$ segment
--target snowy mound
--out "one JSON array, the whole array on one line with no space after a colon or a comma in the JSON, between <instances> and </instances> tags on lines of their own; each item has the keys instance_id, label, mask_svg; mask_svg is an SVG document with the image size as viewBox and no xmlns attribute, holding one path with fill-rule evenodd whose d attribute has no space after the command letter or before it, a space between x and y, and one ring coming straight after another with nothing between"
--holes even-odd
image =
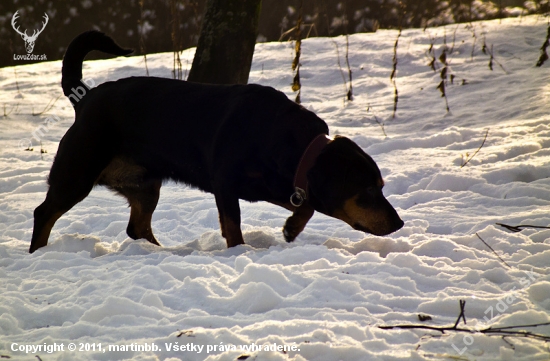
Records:
<instances>
[{"instance_id":1,"label":"snowy mound","mask_svg":"<svg viewBox=\"0 0 550 361\"><path fill-rule=\"evenodd\" d=\"M125 231L130 211L122 199L99 187L57 222L48 246L31 255L27 254L33 226L33 209L45 199L46 179L60 139L75 118L68 100L60 95L60 61L0 69L0 106L6 116L0 118L0 357L22 360L96 360L296 360L425 360L454 358L468 360L547 360L549 350L543 342L529 339L422 330L382 330L377 326L420 322L418 314L432 317L424 325L453 325L459 313L459 300L466 300L466 326L475 329L550 322L550 230L526 229L514 234L495 223L550 225L550 64L535 68L547 30L546 20L536 16L402 32L397 45L395 83L391 79L397 30L349 36L349 60L353 74L353 102L345 102L346 86L345 38L304 40L301 61L302 104L328 122L332 134L348 135L378 162L386 182L384 192L404 220L404 228L387 237L376 237L356 231L340 221L316 214L294 243L286 244L280 231L289 211L264 203L241 203L245 245L228 250L220 234L214 197L182 185L165 184L152 223L162 248L128 238ZM250 82L273 86L291 96L293 43L268 43L257 45ZM129 76L146 75L142 57L85 62L83 76L96 84ZM154 54L147 57L150 75L171 77L172 54ZM549 325L526 330L550 336ZM191 64L194 48L183 53L183 64ZM396 116L392 117L396 86L399 94Z\"/></svg>"}]
</instances>

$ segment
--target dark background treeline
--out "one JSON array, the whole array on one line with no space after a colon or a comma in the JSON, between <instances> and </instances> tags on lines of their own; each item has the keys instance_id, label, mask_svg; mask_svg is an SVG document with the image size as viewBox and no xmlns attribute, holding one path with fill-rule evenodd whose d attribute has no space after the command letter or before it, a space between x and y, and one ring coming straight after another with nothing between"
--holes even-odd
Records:
<instances>
[{"instance_id":1,"label":"dark background treeline","mask_svg":"<svg viewBox=\"0 0 550 361\"><path fill-rule=\"evenodd\" d=\"M135 48L136 54L153 53L180 50L195 46L197 42L206 0L33 0L0 1L0 67L25 64L24 60L13 61L14 54L26 54L23 39L12 29L11 22L14 11L19 11L20 16L17 22L21 30L28 29L27 34L32 34L34 29L41 29L44 12L49 15L49 23L37 39L33 54L46 54L48 60L61 59L68 44L77 34L90 29L101 30L113 36L122 46ZM375 31L379 28L423 27L484 19L489 19L536 12L543 13L547 11L548 0L533 0L525 3L521 0L499 0L495 2L475 0L317 0L303 0L303 36L333 36L350 33ZM263 0L259 28L258 41L277 41L288 30L295 26L299 13L300 0ZM89 58L100 58L102 54L94 53ZM284 39L290 39L293 34L288 34Z\"/></svg>"}]
</instances>

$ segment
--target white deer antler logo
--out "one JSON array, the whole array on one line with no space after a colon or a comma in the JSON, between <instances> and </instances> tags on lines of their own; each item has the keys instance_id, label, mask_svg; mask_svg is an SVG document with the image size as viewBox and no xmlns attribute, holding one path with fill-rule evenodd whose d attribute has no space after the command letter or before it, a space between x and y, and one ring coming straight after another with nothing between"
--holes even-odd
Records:
<instances>
[{"instance_id":1,"label":"white deer antler logo","mask_svg":"<svg viewBox=\"0 0 550 361\"><path fill-rule=\"evenodd\" d=\"M34 48L35 42L39 34L43 31L47 24L49 19L45 12L44 15L45 22L41 23L43 24L42 28L38 31L34 29L31 37L26 34L27 30L23 32L19 31L19 25L16 29L16 21L19 16L17 10L13 15L11 23L13 28L17 33L21 35L21 36L25 42L25 46L27 53L31 54Z\"/></svg>"}]
</instances>

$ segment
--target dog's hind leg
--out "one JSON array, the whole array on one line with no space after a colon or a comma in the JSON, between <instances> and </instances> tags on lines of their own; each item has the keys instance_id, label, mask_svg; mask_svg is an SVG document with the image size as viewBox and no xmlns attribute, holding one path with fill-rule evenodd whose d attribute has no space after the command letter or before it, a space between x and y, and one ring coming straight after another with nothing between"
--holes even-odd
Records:
<instances>
[{"instance_id":1,"label":"dog's hind leg","mask_svg":"<svg viewBox=\"0 0 550 361\"><path fill-rule=\"evenodd\" d=\"M38 249L47 245L49 236L55 223L61 216L86 197L92 189L102 170L108 165L111 152L107 145L103 145L106 136L73 126L67 132L61 141L48 178L49 188L44 202L34 210L34 227L29 252L32 253Z\"/></svg>"},{"instance_id":2,"label":"dog's hind leg","mask_svg":"<svg viewBox=\"0 0 550 361\"><path fill-rule=\"evenodd\" d=\"M89 193L93 187L94 183L93 179L91 180L78 177L71 182L68 180L59 185L57 182L50 182L50 186L45 201L34 210L34 227L29 252L32 253L38 249L47 245L49 236L55 223L61 216L72 208L76 204L83 200ZM71 174L66 174L67 178L71 178Z\"/></svg>"},{"instance_id":3,"label":"dog's hind leg","mask_svg":"<svg viewBox=\"0 0 550 361\"><path fill-rule=\"evenodd\" d=\"M302 232L305 227L307 223L314 214L314 208L306 202L295 209L294 213L287 219L283 228L283 233L284 237L287 242L291 242Z\"/></svg>"},{"instance_id":4,"label":"dog's hind leg","mask_svg":"<svg viewBox=\"0 0 550 361\"><path fill-rule=\"evenodd\" d=\"M34 210L34 224L32 237L29 252L32 253L38 249L47 245L48 239L55 222L72 206L67 206L55 201L48 191L48 195L43 203Z\"/></svg>"},{"instance_id":5,"label":"dog's hind leg","mask_svg":"<svg viewBox=\"0 0 550 361\"><path fill-rule=\"evenodd\" d=\"M128 187L115 189L127 198L131 208L130 219L127 228L127 233L130 238L135 239L145 239L156 245L161 246L153 234L151 225L152 215L157 205L160 193L161 184L161 180L153 180L142 183L139 187Z\"/></svg>"},{"instance_id":6,"label":"dog's hind leg","mask_svg":"<svg viewBox=\"0 0 550 361\"><path fill-rule=\"evenodd\" d=\"M92 154L90 158L83 157L79 157L79 151L82 147L72 148L64 148L63 140L51 169L48 181L49 187L45 201L34 210L34 227L29 252L32 253L38 249L47 245L49 236L55 223L61 216L86 197L94 186L96 178L100 173L104 163L101 160L101 154ZM90 159L95 156L94 160Z\"/></svg>"}]
</instances>

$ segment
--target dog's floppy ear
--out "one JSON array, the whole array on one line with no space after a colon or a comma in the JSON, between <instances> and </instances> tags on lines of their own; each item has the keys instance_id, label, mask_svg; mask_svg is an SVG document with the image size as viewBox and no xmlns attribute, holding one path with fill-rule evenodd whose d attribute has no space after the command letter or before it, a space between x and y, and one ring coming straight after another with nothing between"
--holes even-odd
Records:
<instances>
[{"instance_id":1,"label":"dog's floppy ear","mask_svg":"<svg viewBox=\"0 0 550 361\"><path fill-rule=\"evenodd\" d=\"M348 139L341 137L337 137L325 147L318 157L314 165L307 175L309 188L312 195L312 205L319 211L325 214L330 215L337 207L341 206L342 201L352 194L346 194L346 171L349 166L345 157L338 150L342 144L338 144L346 141Z\"/></svg>"}]
</instances>

